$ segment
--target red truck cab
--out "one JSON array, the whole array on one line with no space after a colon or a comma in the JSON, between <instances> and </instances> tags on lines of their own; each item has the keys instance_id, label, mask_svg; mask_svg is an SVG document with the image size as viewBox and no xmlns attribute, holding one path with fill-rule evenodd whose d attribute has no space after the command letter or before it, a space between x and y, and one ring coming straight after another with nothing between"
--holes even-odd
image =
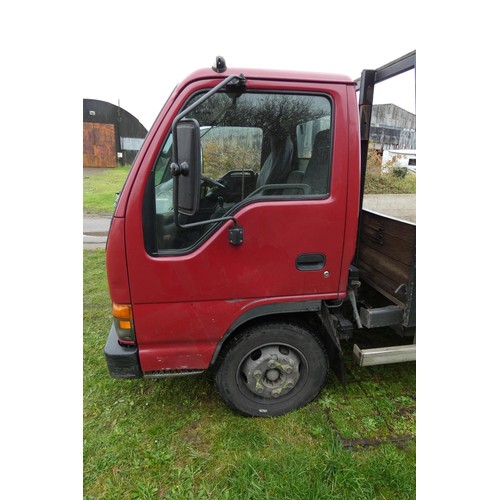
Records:
<instances>
[{"instance_id":1,"label":"red truck cab","mask_svg":"<svg viewBox=\"0 0 500 500\"><path fill-rule=\"evenodd\" d=\"M355 82L342 75L227 68L221 60L215 68L196 71L177 86L156 119L134 163L117 202L108 237L106 255L108 279L114 318L104 352L111 376L116 378L165 377L216 370L216 383L223 400L241 415L276 416L306 404L318 394L325 380L328 366L338 360L338 341L332 333L328 312L346 298L351 264L356 246L360 197L360 158L359 119Z\"/></svg>"}]
</instances>

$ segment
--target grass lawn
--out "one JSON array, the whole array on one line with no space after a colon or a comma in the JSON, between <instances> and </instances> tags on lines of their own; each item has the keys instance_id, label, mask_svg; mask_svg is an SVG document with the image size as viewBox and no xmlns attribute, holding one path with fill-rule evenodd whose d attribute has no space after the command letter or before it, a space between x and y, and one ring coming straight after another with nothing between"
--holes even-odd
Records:
<instances>
[{"instance_id":1,"label":"grass lawn","mask_svg":"<svg viewBox=\"0 0 500 500\"><path fill-rule=\"evenodd\" d=\"M114 210L115 193L121 190L128 174L130 170L130 166L124 166L111 169L106 169L101 173L85 176L83 179L83 204L84 212L88 214L112 214Z\"/></svg>"},{"instance_id":2,"label":"grass lawn","mask_svg":"<svg viewBox=\"0 0 500 500\"><path fill-rule=\"evenodd\" d=\"M209 375L161 380L117 381L109 377L102 351L111 322L110 305L106 279L104 250L84 251L84 499L194 499L203 498L226 499L411 499L416 497L415 446L415 363L360 368L353 365L350 355L351 344L344 344L347 367L347 383L342 387L332 374L319 397L306 407L281 417L268 419L246 418L234 414L221 402Z\"/></svg>"},{"instance_id":3,"label":"grass lawn","mask_svg":"<svg viewBox=\"0 0 500 500\"><path fill-rule=\"evenodd\" d=\"M365 194L416 194L416 175L409 173L403 177L398 177L389 173L382 173L379 171L374 171L368 168L365 183Z\"/></svg>"}]
</instances>

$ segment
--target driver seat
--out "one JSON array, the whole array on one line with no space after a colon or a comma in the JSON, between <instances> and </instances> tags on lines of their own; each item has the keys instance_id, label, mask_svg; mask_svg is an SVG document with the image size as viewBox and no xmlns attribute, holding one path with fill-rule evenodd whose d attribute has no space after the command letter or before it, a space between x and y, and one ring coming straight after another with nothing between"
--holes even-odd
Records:
<instances>
[{"instance_id":1,"label":"driver seat","mask_svg":"<svg viewBox=\"0 0 500 500\"><path fill-rule=\"evenodd\" d=\"M284 183L286 180L292 169L293 145L290 135L284 138L276 137L271 137L271 151L264 163L256 182L256 189L266 184Z\"/></svg>"}]
</instances>

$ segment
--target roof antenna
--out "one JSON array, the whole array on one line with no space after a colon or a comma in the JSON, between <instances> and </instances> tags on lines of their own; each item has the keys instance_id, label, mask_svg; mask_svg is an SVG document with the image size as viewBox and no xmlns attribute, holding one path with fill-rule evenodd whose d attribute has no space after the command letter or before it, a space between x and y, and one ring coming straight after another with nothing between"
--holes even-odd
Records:
<instances>
[{"instance_id":1,"label":"roof antenna","mask_svg":"<svg viewBox=\"0 0 500 500\"><path fill-rule=\"evenodd\" d=\"M215 62L214 66L212 66L212 69L217 73L221 73L226 72L227 68L225 60L222 56L217 56Z\"/></svg>"}]
</instances>

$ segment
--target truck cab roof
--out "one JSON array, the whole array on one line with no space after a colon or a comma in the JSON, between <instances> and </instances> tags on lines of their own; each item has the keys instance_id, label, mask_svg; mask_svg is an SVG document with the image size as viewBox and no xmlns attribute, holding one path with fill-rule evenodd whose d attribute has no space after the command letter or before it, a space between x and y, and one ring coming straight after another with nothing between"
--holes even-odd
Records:
<instances>
[{"instance_id":1,"label":"truck cab roof","mask_svg":"<svg viewBox=\"0 0 500 500\"><path fill-rule=\"evenodd\" d=\"M276 70L248 68L229 68L222 73L216 73L212 68L205 68L192 72L179 86L182 87L189 82L206 79L220 78L222 79L232 74L238 75L243 74L247 80L268 80L291 81L297 81L321 83L338 83L355 85L355 82L348 76L341 74L293 71L289 70Z\"/></svg>"}]
</instances>

